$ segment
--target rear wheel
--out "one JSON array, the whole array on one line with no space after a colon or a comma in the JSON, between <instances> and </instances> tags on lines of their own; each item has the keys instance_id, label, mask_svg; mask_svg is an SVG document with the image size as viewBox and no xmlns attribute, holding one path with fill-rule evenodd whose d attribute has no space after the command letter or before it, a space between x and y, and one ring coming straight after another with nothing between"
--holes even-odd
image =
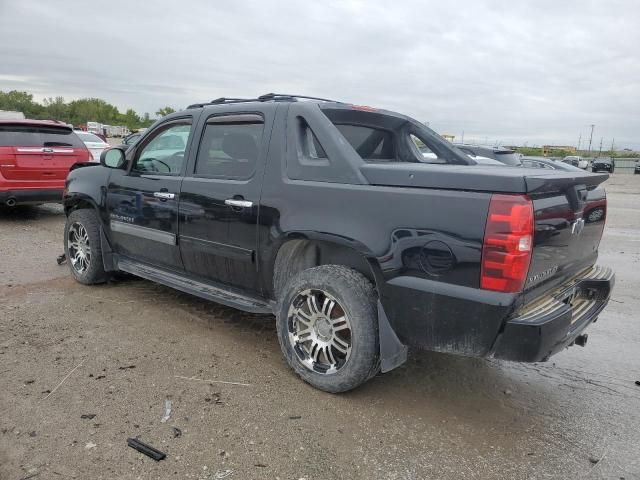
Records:
<instances>
[{"instance_id":1,"label":"rear wheel","mask_svg":"<svg viewBox=\"0 0 640 480\"><path fill-rule=\"evenodd\" d=\"M335 265L325 265L304 270L292 278L282 289L277 312L277 325L280 344L288 364L302 379L315 387L328 392L336 393L350 390L365 382L378 371L378 341L376 299L375 292L370 282L358 272L346 267Z\"/></svg>"},{"instance_id":2,"label":"rear wheel","mask_svg":"<svg viewBox=\"0 0 640 480\"><path fill-rule=\"evenodd\" d=\"M64 232L64 245L67 262L74 277L79 283L88 284L104 283L109 277L104 269L100 241L100 224L94 210L80 209L72 212L67 219Z\"/></svg>"}]
</instances>

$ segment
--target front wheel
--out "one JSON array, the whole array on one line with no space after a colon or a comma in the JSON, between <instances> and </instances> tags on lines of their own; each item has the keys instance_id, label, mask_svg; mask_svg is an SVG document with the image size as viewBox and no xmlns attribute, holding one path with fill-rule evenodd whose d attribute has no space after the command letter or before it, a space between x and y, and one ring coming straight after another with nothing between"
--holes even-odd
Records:
<instances>
[{"instance_id":1,"label":"front wheel","mask_svg":"<svg viewBox=\"0 0 640 480\"><path fill-rule=\"evenodd\" d=\"M68 265L74 278L79 282L87 285L106 282L108 276L104 269L100 241L100 224L94 210L80 209L72 212L67 218L64 233L64 247Z\"/></svg>"},{"instance_id":2,"label":"front wheel","mask_svg":"<svg viewBox=\"0 0 640 480\"><path fill-rule=\"evenodd\" d=\"M379 367L376 298L373 286L364 276L352 269L336 265L324 265L305 270L294 276L282 289L277 311L277 326L279 341L287 363L304 381L319 389L333 393L348 391L365 382L377 372Z\"/></svg>"}]
</instances>

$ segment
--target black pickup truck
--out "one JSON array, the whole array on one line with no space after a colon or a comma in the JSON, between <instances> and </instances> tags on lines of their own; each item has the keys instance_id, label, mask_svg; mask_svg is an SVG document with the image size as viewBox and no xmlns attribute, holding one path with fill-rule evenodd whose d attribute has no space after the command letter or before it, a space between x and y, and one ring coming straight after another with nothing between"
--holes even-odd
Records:
<instances>
[{"instance_id":1,"label":"black pickup truck","mask_svg":"<svg viewBox=\"0 0 640 480\"><path fill-rule=\"evenodd\" d=\"M567 346L586 343L585 328L596 319L609 300L615 276L610 269L595 265L606 216L606 196L599 186L609 175L479 164L419 122L394 112L309 97L270 94L254 99L220 99L190 107L157 121L133 147L104 151L99 164L76 167L68 176L63 202L67 218L63 242L73 276L83 284L105 282L113 272L127 272L243 311L275 314L280 345L290 367L307 382L325 391L342 392L356 387L380 371L386 372L405 362L408 347L525 362L543 361Z\"/></svg>"}]
</instances>

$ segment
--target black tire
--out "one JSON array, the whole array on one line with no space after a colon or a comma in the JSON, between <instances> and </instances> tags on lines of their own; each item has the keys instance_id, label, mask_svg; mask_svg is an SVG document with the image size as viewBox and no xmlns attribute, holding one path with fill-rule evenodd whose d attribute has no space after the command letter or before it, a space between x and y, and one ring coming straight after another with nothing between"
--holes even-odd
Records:
<instances>
[{"instance_id":1,"label":"black tire","mask_svg":"<svg viewBox=\"0 0 640 480\"><path fill-rule=\"evenodd\" d=\"M276 312L278 337L285 358L290 367L306 382L321 390L332 393L344 392L357 387L375 375L379 369L379 354L376 300L377 296L371 283L360 273L347 267L336 265L324 265L304 270L290 279L282 289ZM336 300L339 307L349 319L351 350L344 363L334 373L319 373L305 366L299 357L290 339L289 332L291 325L289 317L289 309L300 294L309 290L316 290L326 292Z\"/></svg>"},{"instance_id":2,"label":"black tire","mask_svg":"<svg viewBox=\"0 0 640 480\"><path fill-rule=\"evenodd\" d=\"M103 283L107 281L110 276L105 272L102 257L100 238L100 223L95 212L88 209L79 209L72 212L67 218L64 231L64 249L68 264L72 274L78 282L87 285ZM85 229L90 249L90 254L86 268L81 270L74 265L72 258L73 252L70 253L70 245L69 238L70 230L78 225L82 226Z\"/></svg>"}]
</instances>

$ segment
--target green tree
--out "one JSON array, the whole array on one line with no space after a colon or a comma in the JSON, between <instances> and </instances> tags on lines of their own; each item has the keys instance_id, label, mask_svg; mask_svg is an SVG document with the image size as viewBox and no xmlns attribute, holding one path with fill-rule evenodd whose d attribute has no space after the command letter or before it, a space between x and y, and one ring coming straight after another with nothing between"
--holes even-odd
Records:
<instances>
[{"instance_id":1,"label":"green tree","mask_svg":"<svg viewBox=\"0 0 640 480\"><path fill-rule=\"evenodd\" d=\"M43 107L33 100L33 95L27 92L21 91L13 90L8 92L0 92L0 110L5 110L22 112L28 118L39 117L42 113Z\"/></svg>"},{"instance_id":2,"label":"green tree","mask_svg":"<svg viewBox=\"0 0 640 480\"><path fill-rule=\"evenodd\" d=\"M175 112L176 110L169 106L166 106L159 109L159 110L155 112L158 117L163 117L170 114Z\"/></svg>"},{"instance_id":3,"label":"green tree","mask_svg":"<svg viewBox=\"0 0 640 480\"><path fill-rule=\"evenodd\" d=\"M150 118L149 112L142 117L129 107L124 113L120 113L117 107L100 98L82 98L67 103L62 96L45 98L42 105L33 100L33 95L27 92L14 90L9 92L0 91L0 110L18 111L24 113L27 118L43 118L63 121L77 126L90 121L96 121L104 124L117 125L124 125L131 129L136 129L150 126L154 120ZM173 111L172 107L165 107L156 113L165 115Z\"/></svg>"},{"instance_id":4,"label":"green tree","mask_svg":"<svg viewBox=\"0 0 640 480\"><path fill-rule=\"evenodd\" d=\"M125 113L120 115L118 120L118 124L122 124L126 126L130 129L136 129L140 127L142 123L142 120L138 114L132 109L127 109Z\"/></svg>"},{"instance_id":5,"label":"green tree","mask_svg":"<svg viewBox=\"0 0 640 480\"><path fill-rule=\"evenodd\" d=\"M145 112L142 121L142 127L149 127L153 122L154 121L150 118L150 114L147 112Z\"/></svg>"},{"instance_id":6,"label":"green tree","mask_svg":"<svg viewBox=\"0 0 640 480\"><path fill-rule=\"evenodd\" d=\"M116 107L101 99L95 98L88 98L71 101L69 105L71 122L75 124L83 124L89 121L95 121L106 124L115 124L119 118L119 113Z\"/></svg>"},{"instance_id":7,"label":"green tree","mask_svg":"<svg viewBox=\"0 0 640 480\"><path fill-rule=\"evenodd\" d=\"M44 105L42 116L43 116L49 119L58 120L66 122L70 122L69 107L62 96L58 96L54 98L51 97L44 99L43 103Z\"/></svg>"}]
</instances>

